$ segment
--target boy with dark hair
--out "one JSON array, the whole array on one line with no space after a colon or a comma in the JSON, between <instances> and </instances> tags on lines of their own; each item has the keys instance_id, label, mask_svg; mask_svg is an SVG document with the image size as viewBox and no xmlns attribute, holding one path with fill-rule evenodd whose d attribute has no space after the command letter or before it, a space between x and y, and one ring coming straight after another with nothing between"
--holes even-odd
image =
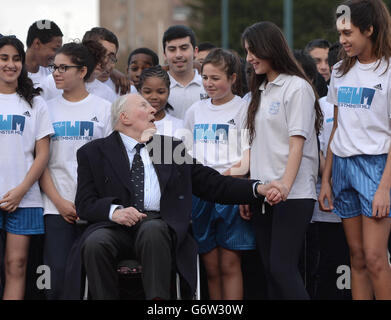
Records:
<instances>
[{"instance_id":1,"label":"boy with dark hair","mask_svg":"<svg viewBox=\"0 0 391 320\"><path fill-rule=\"evenodd\" d=\"M186 111L193 103L199 100L205 93L202 83L202 79L197 70L193 68L194 58L198 51L196 44L195 34L191 28L183 25L176 25L168 28L163 35L163 41L164 57L168 65L171 84L170 89L169 103L175 109L170 113L175 117L183 119Z\"/></svg>"},{"instance_id":2,"label":"boy with dark hair","mask_svg":"<svg viewBox=\"0 0 391 320\"><path fill-rule=\"evenodd\" d=\"M90 30L86 32L83 38L83 41L88 40L92 40L100 42L107 50L107 59L106 70L97 79L108 86L117 93L124 94L130 92L130 80L122 73L114 68L117 61L117 55L119 47L119 42L117 37L114 33L109 30L105 28L99 27L95 27ZM136 91L135 89L131 91Z\"/></svg>"},{"instance_id":3,"label":"boy with dark hair","mask_svg":"<svg viewBox=\"0 0 391 320\"><path fill-rule=\"evenodd\" d=\"M324 78L328 82L331 74L328 62L328 55L330 44L327 40L321 39L316 39L311 41L306 45L305 50L311 57L315 60L318 71Z\"/></svg>"},{"instance_id":4,"label":"boy with dark hair","mask_svg":"<svg viewBox=\"0 0 391 320\"><path fill-rule=\"evenodd\" d=\"M202 65L203 62L206 57L212 49L216 48L217 47L213 44L209 42L203 42L198 45L198 52L196 56L195 57L195 61L196 61Z\"/></svg>"},{"instance_id":5,"label":"boy with dark hair","mask_svg":"<svg viewBox=\"0 0 391 320\"><path fill-rule=\"evenodd\" d=\"M333 66L340 60L339 55L342 45L338 42L336 42L329 48L328 59L329 66L332 71Z\"/></svg>"},{"instance_id":6,"label":"boy with dark hair","mask_svg":"<svg viewBox=\"0 0 391 320\"><path fill-rule=\"evenodd\" d=\"M26 55L26 67L30 77L33 81L35 87L38 87L42 82L50 73L47 68L48 66L54 58L55 53L62 45L62 40L63 34L57 24L49 20L40 20L33 23L29 28L26 42L27 46Z\"/></svg>"}]
</instances>

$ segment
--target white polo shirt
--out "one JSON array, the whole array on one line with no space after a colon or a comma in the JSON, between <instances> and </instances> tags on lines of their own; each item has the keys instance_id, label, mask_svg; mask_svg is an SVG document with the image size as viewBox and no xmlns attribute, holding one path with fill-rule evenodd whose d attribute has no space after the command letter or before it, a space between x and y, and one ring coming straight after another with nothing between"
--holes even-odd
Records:
<instances>
[{"instance_id":1,"label":"white polo shirt","mask_svg":"<svg viewBox=\"0 0 391 320\"><path fill-rule=\"evenodd\" d=\"M188 85L184 86L179 83L168 73L170 78L171 85L170 86L170 94L168 100L169 104L175 109L169 112L173 116L180 119L184 119L185 113L190 107L194 103L200 100L205 95L205 91L202 83L202 79L197 70L198 69L194 69L195 74L193 79Z\"/></svg>"},{"instance_id":2,"label":"white polo shirt","mask_svg":"<svg viewBox=\"0 0 391 320\"><path fill-rule=\"evenodd\" d=\"M302 78L281 73L274 81L267 84L263 83L260 87L261 93L261 102L255 118L255 125L256 135L251 147L250 166L251 178L263 181L281 180L285 172L289 154L289 137L298 135L306 138L303 149L303 156L297 176L287 199L317 199L315 187L318 169L318 152L315 125L315 96L311 85Z\"/></svg>"},{"instance_id":3,"label":"white polo shirt","mask_svg":"<svg viewBox=\"0 0 391 320\"><path fill-rule=\"evenodd\" d=\"M386 154L389 152L391 137L391 131L390 110L391 104L390 100L391 96L391 66L387 69L387 62L383 59L379 67L376 69L379 61L369 64L361 64L358 60L353 66L348 73L341 77L337 70L341 63L336 64L333 68L327 100L334 105L338 106L338 125L332 141L330 145L332 152L339 157L348 157L358 155L375 155Z\"/></svg>"}]
</instances>

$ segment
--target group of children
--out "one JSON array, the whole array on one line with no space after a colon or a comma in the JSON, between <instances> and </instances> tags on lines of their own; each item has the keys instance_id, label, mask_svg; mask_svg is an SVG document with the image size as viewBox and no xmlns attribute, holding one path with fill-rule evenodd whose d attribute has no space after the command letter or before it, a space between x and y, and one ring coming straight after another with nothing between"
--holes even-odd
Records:
<instances>
[{"instance_id":1,"label":"group of children","mask_svg":"<svg viewBox=\"0 0 391 320\"><path fill-rule=\"evenodd\" d=\"M186 26L173 26L167 29L162 40L166 65L161 67L157 55L148 48L135 49L129 56L126 75L114 69L119 45L115 34L103 28L93 28L85 34L81 43L62 44L62 32L52 21L49 29L38 28L35 22L29 29L26 54L21 42L13 36L0 37L0 143L5 151L0 156L0 228L6 231L4 299L23 299L30 235L45 233L44 262L51 270L51 290L47 290L47 299L61 299L67 258L77 233L75 223L78 218L74 203L77 177L76 150L88 142L108 135L112 131L110 106L123 91L138 92L155 108L157 133L184 139L192 157L224 174L259 180L262 185L278 180L285 201L277 204L261 203L257 207L220 205L193 198L192 227L207 274L210 299L243 299L243 287L240 251L258 249L265 270L268 299L309 299L298 265L302 244L312 218L317 197L322 210L334 212L341 218L349 247L352 272L352 294L354 299L391 299L391 270L388 263L387 248L390 226L391 161L388 156L391 138L389 93L390 89L391 19L382 0L348 0L344 4L350 8L351 19L337 25L341 45L340 60L331 70L324 67L324 53L320 44L309 46L307 51L317 63L318 70L314 72L291 51L280 29L272 22L259 22L245 29L241 40L246 53L246 68L235 53L206 44L207 54L198 54L194 32ZM334 113L326 112L325 98L319 100L319 81L329 81L327 100L334 108ZM244 98L242 73L247 75L249 92ZM318 191L315 186L320 173L322 178ZM334 126L324 138L326 127Z\"/></svg>"}]
</instances>

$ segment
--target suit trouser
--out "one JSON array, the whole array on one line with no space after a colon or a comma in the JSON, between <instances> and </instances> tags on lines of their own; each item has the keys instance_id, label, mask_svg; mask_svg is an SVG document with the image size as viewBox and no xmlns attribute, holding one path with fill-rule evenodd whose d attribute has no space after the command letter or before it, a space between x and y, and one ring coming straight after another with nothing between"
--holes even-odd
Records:
<instances>
[{"instance_id":1,"label":"suit trouser","mask_svg":"<svg viewBox=\"0 0 391 320\"><path fill-rule=\"evenodd\" d=\"M107 300L116 299L120 299L119 288L119 278L116 271L116 267L118 262L123 259L136 258L141 264L143 269L142 280L146 299L150 300L158 297L164 299L170 299L170 291L172 267L172 242L168 225L160 218L147 219L132 227L121 226L110 228L104 228L94 231L87 239L83 245L82 250L82 257L88 280L89 289L92 299Z\"/></svg>"},{"instance_id":2,"label":"suit trouser","mask_svg":"<svg viewBox=\"0 0 391 320\"><path fill-rule=\"evenodd\" d=\"M64 281L68 255L77 236L77 228L75 224L71 224L64 220L61 215L56 215L48 214L44 216L45 222L45 230L44 253L44 264L50 267L51 282L50 285L51 289L46 290L46 298L49 300L58 300L63 298Z\"/></svg>"},{"instance_id":3,"label":"suit trouser","mask_svg":"<svg viewBox=\"0 0 391 320\"><path fill-rule=\"evenodd\" d=\"M306 231L309 225L313 212L315 200L309 199L293 199L278 204L272 207L265 203L265 214L258 212L253 213L253 219L256 234L257 248L259 250L266 275L268 290L268 298L273 300L300 299L309 299L309 296L305 288L304 283L299 271L298 265L300 256Z\"/></svg>"}]
</instances>

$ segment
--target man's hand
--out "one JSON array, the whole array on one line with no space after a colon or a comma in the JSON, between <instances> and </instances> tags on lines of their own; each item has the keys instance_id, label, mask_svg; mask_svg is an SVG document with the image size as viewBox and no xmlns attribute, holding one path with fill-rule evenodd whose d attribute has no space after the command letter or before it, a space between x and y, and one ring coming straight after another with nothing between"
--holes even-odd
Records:
<instances>
[{"instance_id":1,"label":"man's hand","mask_svg":"<svg viewBox=\"0 0 391 320\"><path fill-rule=\"evenodd\" d=\"M123 95L129 93L130 91L131 84L132 84L130 80L126 75L119 71L115 69L111 72L111 76L110 76L116 87L116 92L120 93L120 95Z\"/></svg>"},{"instance_id":2,"label":"man's hand","mask_svg":"<svg viewBox=\"0 0 391 320\"><path fill-rule=\"evenodd\" d=\"M277 204L282 201L283 201L283 196L279 190L277 188L273 187L272 188L268 190L266 194L266 198L268 203L273 206L273 205Z\"/></svg>"},{"instance_id":3,"label":"man's hand","mask_svg":"<svg viewBox=\"0 0 391 320\"><path fill-rule=\"evenodd\" d=\"M129 208L117 209L115 210L112 216L112 221L113 221L121 225L124 225L130 227L141 221L143 219L147 217L147 215L138 211L138 210L132 207L127 207Z\"/></svg>"},{"instance_id":4,"label":"man's hand","mask_svg":"<svg viewBox=\"0 0 391 320\"><path fill-rule=\"evenodd\" d=\"M260 183L257 187L257 192L260 194L264 195L268 201L271 205L275 205L281 201L286 201L287 198L289 194L289 188L280 180L276 180L266 185L261 185Z\"/></svg>"}]
</instances>

